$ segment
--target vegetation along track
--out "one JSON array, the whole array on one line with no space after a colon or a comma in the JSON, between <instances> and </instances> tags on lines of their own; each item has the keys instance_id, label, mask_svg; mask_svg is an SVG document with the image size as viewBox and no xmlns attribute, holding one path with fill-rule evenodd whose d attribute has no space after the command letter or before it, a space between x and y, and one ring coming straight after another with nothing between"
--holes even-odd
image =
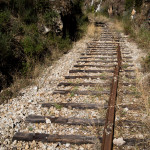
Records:
<instances>
[{"instance_id":1,"label":"vegetation along track","mask_svg":"<svg viewBox=\"0 0 150 150\"><path fill-rule=\"evenodd\" d=\"M66 148L71 149L80 149L79 145L82 145L82 149L98 149L109 150L113 149L114 129L115 123L115 119L116 105L117 95L121 92L125 95L131 95L136 91L125 90L121 91L125 86L125 88L132 84L133 86L135 85L134 78L135 78L134 73L131 54L131 51L126 50L123 45L124 44L124 40L117 32L111 31L107 25L100 23L96 23L97 28L101 28L101 34L98 39L94 39L89 43L87 44L87 48L83 54L82 52L80 58L74 66L74 69L69 71L70 75L65 77L64 82L59 83L57 89L53 93L53 97L60 100L52 103L43 103L41 108L45 112L43 116L37 114L33 114L28 116L25 121L27 126L26 129L21 130L14 135L13 140L24 143L31 142L31 146L32 145L38 142L48 144L52 144L56 143L55 148L58 146L60 149L64 149L64 143ZM122 149L130 146L141 145L144 141L134 138L124 138L120 145L123 146ZM55 114L49 115L49 109L51 112L51 109L55 109L59 111L59 115ZM124 120L121 124L127 124L134 123L134 121ZM122 89L118 91L118 83L120 83L122 79ZM35 128L29 129L31 124L35 124ZM120 77L120 71L126 80ZM53 129L54 127L58 129L58 131L54 132ZM125 105L120 105L120 107L125 108ZM59 134L61 129L63 134ZM40 131L41 127L43 132ZM117 129L118 123L116 127Z\"/></svg>"}]
</instances>

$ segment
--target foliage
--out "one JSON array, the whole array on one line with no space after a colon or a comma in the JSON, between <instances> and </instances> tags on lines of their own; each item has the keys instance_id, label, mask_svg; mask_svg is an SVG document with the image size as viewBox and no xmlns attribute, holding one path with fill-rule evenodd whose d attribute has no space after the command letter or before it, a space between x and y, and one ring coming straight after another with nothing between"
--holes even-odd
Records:
<instances>
[{"instance_id":1,"label":"foliage","mask_svg":"<svg viewBox=\"0 0 150 150\"><path fill-rule=\"evenodd\" d=\"M106 17L109 17L108 11L109 7L107 3L104 3L102 9L101 7L101 11L96 13L96 15L99 15L100 14Z\"/></svg>"},{"instance_id":2,"label":"foliage","mask_svg":"<svg viewBox=\"0 0 150 150\"><path fill-rule=\"evenodd\" d=\"M144 25L140 27L135 24L134 21L131 21L130 16L128 13L127 15L122 18L123 26L124 26L124 30L125 34L131 35L129 36L136 41L141 48L146 49L148 50L150 47L150 33L149 29L147 29ZM142 64L144 68L145 71L150 71L150 54L148 54L146 58L143 60Z\"/></svg>"},{"instance_id":3,"label":"foliage","mask_svg":"<svg viewBox=\"0 0 150 150\"><path fill-rule=\"evenodd\" d=\"M35 4L35 0L18 0L20 1L16 0L10 0L10 7L13 13L18 15L24 22L28 24L35 23L37 22L37 16Z\"/></svg>"},{"instance_id":4,"label":"foliage","mask_svg":"<svg viewBox=\"0 0 150 150\"><path fill-rule=\"evenodd\" d=\"M29 57L35 57L35 59L37 55L38 57L42 52L44 50L44 46L41 40L39 40L41 39L37 37L36 34L32 36L31 35L29 36L25 36L22 42L22 44L25 54Z\"/></svg>"},{"instance_id":5,"label":"foliage","mask_svg":"<svg viewBox=\"0 0 150 150\"><path fill-rule=\"evenodd\" d=\"M66 52L69 48L70 50L72 46L72 42L70 38L69 37L68 35L66 38L62 38L61 36L56 36L56 34L49 34L49 37L50 41L49 41L52 46L63 52Z\"/></svg>"},{"instance_id":6,"label":"foliage","mask_svg":"<svg viewBox=\"0 0 150 150\"><path fill-rule=\"evenodd\" d=\"M58 54L66 53L72 46L72 41L81 38L84 34L86 30L88 19L82 12L82 8L84 0L74 0L72 3L72 9L66 15L70 16L69 21L69 29L67 29L66 36L62 38L62 34L56 35L54 28L56 24L56 20L58 17L60 18L59 14L54 10L52 8L50 4L49 5L49 0L9 0L9 3L4 10L0 9L0 76L0 84L4 81L10 84L7 84L8 87L13 81L13 77L15 73L16 73L22 76L31 77L31 72L39 61L41 64L44 63L44 59L46 55L50 56L49 60L50 59L54 59L50 55L54 53L61 52ZM46 35L42 34L42 30L43 25L47 26L52 30L48 33ZM4 87L0 86L0 90Z\"/></svg>"},{"instance_id":7,"label":"foliage","mask_svg":"<svg viewBox=\"0 0 150 150\"><path fill-rule=\"evenodd\" d=\"M125 6L126 10L130 10L131 8L135 7L137 11L140 11L140 8L143 2L143 0L126 0L125 2Z\"/></svg>"},{"instance_id":8,"label":"foliage","mask_svg":"<svg viewBox=\"0 0 150 150\"><path fill-rule=\"evenodd\" d=\"M56 103L54 103L54 107L59 110L61 110L62 106Z\"/></svg>"},{"instance_id":9,"label":"foliage","mask_svg":"<svg viewBox=\"0 0 150 150\"><path fill-rule=\"evenodd\" d=\"M58 12L57 14L54 10L49 9L51 10L46 11L44 15L44 20L45 18L46 25L53 26L55 25L55 18L59 17L58 16Z\"/></svg>"},{"instance_id":10,"label":"foliage","mask_svg":"<svg viewBox=\"0 0 150 150\"><path fill-rule=\"evenodd\" d=\"M87 13L94 13L95 11L95 7L93 6L91 6L87 8Z\"/></svg>"},{"instance_id":11,"label":"foliage","mask_svg":"<svg viewBox=\"0 0 150 150\"><path fill-rule=\"evenodd\" d=\"M144 68L146 71L150 71L150 52L146 57L144 61Z\"/></svg>"},{"instance_id":12,"label":"foliage","mask_svg":"<svg viewBox=\"0 0 150 150\"><path fill-rule=\"evenodd\" d=\"M7 31L9 22L10 22L10 13L7 9L7 11L4 11L0 12L0 31L4 33L5 32Z\"/></svg>"},{"instance_id":13,"label":"foliage","mask_svg":"<svg viewBox=\"0 0 150 150\"><path fill-rule=\"evenodd\" d=\"M127 10L131 9L131 6L132 8L134 4L134 0L126 0L125 3L125 9Z\"/></svg>"},{"instance_id":14,"label":"foliage","mask_svg":"<svg viewBox=\"0 0 150 150\"><path fill-rule=\"evenodd\" d=\"M140 12L140 9L143 3L143 0L135 0L135 6L138 12Z\"/></svg>"}]
</instances>

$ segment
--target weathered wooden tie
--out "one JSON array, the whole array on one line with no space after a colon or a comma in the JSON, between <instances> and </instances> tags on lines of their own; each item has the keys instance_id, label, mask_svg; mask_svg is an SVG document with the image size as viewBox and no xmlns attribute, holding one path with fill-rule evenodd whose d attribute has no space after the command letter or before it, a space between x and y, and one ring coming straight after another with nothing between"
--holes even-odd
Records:
<instances>
[{"instance_id":1,"label":"weathered wooden tie","mask_svg":"<svg viewBox=\"0 0 150 150\"><path fill-rule=\"evenodd\" d=\"M80 145L83 144L94 144L98 141L102 142L102 138L100 137L98 138L93 136L89 136L73 135L56 135L58 134L53 135L41 133L25 133L19 132L15 134L13 138L13 142L14 140L21 141L25 141L27 142L32 141L34 140L38 142L51 143L56 143L61 142L59 143L65 144L67 143Z\"/></svg>"},{"instance_id":2,"label":"weathered wooden tie","mask_svg":"<svg viewBox=\"0 0 150 150\"><path fill-rule=\"evenodd\" d=\"M103 92L99 91L93 91L87 90L83 91L75 90L56 90L52 93L55 94L60 94L64 95L69 94L69 93L75 95L73 94L80 95L100 95L105 94L109 95L111 93L108 91L101 91Z\"/></svg>"},{"instance_id":3,"label":"weathered wooden tie","mask_svg":"<svg viewBox=\"0 0 150 150\"><path fill-rule=\"evenodd\" d=\"M88 82L90 83L86 82L88 83L70 83L62 82L57 85L59 86L86 86L97 87L104 86L102 87L106 86L104 87L110 86L110 83L94 83Z\"/></svg>"},{"instance_id":4,"label":"weathered wooden tie","mask_svg":"<svg viewBox=\"0 0 150 150\"><path fill-rule=\"evenodd\" d=\"M42 107L48 107L46 108L55 107L61 107L59 108L64 107L70 109L74 108L77 109L94 109L98 110L99 109L106 108L109 106L105 104L98 104L100 103L95 104L83 103L44 103L43 102Z\"/></svg>"},{"instance_id":5,"label":"weathered wooden tie","mask_svg":"<svg viewBox=\"0 0 150 150\"><path fill-rule=\"evenodd\" d=\"M103 126L105 121L104 119L94 119L78 118L73 117L67 118L61 117L47 116L43 116L31 115L26 118L26 122L31 123L46 123L46 119L49 119L51 122L52 123L64 124L69 125L76 125L91 126Z\"/></svg>"},{"instance_id":6,"label":"weathered wooden tie","mask_svg":"<svg viewBox=\"0 0 150 150\"><path fill-rule=\"evenodd\" d=\"M83 73L81 72L86 73L103 73L105 72L109 73L113 73L115 71L113 70L70 70L69 73Z\"/></svg>"}]
</instances>

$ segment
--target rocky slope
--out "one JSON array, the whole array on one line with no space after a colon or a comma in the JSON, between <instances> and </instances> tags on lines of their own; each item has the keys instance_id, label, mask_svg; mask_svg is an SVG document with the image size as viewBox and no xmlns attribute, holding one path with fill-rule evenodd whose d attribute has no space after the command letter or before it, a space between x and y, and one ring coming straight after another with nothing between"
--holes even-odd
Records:
<instances>
[{"instance_id":1,"label":"rocky slope","mask_svg":"<svg viewBox=\"0 0 150 150\"><path fill-rule=\"evenodd\" d=\"M16 73L22 76L31 76L30 72L33 70L35 65L39 62L44 62L46 55L49 55L49 58L53 60L53 53L58 53L55 51L59 51L59 53L65 53L71 46L73 41L78 40L82 36L81 32L83 31L80 27L87 23L87 19L82 12L82 3L78 0L70 1L72 0L57 0L53 1L49 0L38 0L40 1L32 0L26 0L22 1L12 0L3 1L5 0L0 0L0 90L9 87L11 83L15 80L13 79Z\"/></svg>"}]
</instances>

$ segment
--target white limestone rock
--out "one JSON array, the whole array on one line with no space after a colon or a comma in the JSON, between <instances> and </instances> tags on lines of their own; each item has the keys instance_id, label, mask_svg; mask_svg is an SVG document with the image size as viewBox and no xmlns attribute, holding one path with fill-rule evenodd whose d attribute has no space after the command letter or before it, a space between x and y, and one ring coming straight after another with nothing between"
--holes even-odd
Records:
<instances>
[{"instance_id":1,"label":"white limestone rock","mask_svg":"<svg viewBox=\"0 0 150 150\"><path fill-rule=\"evenodd\" d=\"M123 146L121 145L125 144L125 142L122 137L117 139L116 137L113 141L113 143L118 146Z\"/></svg>"}]
</instances>

